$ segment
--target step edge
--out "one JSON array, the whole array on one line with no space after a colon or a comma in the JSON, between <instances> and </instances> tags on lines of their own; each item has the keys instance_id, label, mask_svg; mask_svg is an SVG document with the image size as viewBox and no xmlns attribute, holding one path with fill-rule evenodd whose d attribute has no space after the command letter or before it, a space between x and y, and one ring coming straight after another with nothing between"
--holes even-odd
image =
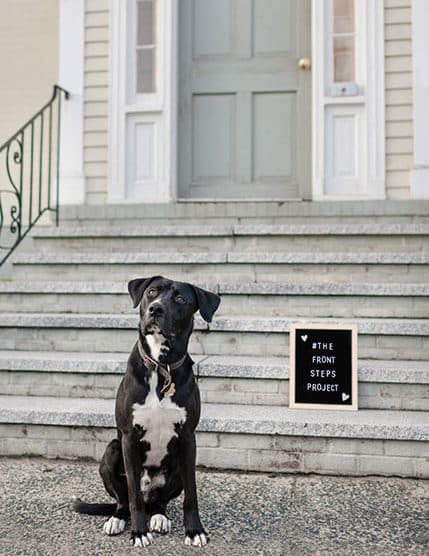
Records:
<instances>
[{"instance_id":1,"label":"step edge","mask_svg":"<svg viewBox=\"0 0 429 556\"><path fill-rule=\"evenodd\" d=\"M340 424L324 422L315 423L304 419L301 413L301 420L297 421L290 418L280 422L274 419L253 420L230 417L215 417L202 415L197 431L219 433L294 436L341 438L354 438L388 440L402 440L429 441L429 424L417 423L392 424L375 422L359 423L347 422L347 416L342 412ZM114 428L115 424L113 412L88 412L44 410L7 409L7 415L5 411L0 409L0 424L6 425L10 424L83 427ZM380 410L359 410L368 414L380 413Z\"/></svg>"}]
</instances>

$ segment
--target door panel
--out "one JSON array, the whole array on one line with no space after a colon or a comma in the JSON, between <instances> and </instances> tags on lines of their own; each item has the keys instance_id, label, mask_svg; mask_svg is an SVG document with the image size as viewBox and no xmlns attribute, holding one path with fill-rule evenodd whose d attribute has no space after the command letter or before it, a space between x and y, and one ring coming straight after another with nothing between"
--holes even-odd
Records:
<instances>
[{"instance_id":1,"label":"door panel","mask_svg":"<svg viewBox=\"0 0 429 556\"><path fill-rule=\"evenodd\" d=\"M253 120L254 124L253 141L253 160L254 164L253 181L268 181L271 179L288 181L296 176L294 140L296 130L294 125L296 106L294 94L286 93L257 93L253 95L254 101ZM288 150L283 147L289 145Z\"/></svg>"},{"instance_id":2,"label":"door panel","mask_svg":"<svg viewBox=\"0 0 429 556\"><path fill-rule=\"evenodd\" d=\"M193 154L193 165L192 182L222 179L227 182L232 182L232 177L233 164L232 155L234 151L234 125L235 100L234 95L227 94L225 95L194 95L192 117L193 125L192 142ZM216 156L207 155L215 152Z\"/></svg>"},{"instance_id":3,"label":"door panel","mask_svg":"<svg viewBox=\"0 0 429 556\"><path fill-rule=\"evenodd\" d=\"M276 198L283 199L305 197L310 188L310 74L298 69L297 60L310 54L310 0L180 0L179 7L179 192L181 197L204 198Z\"/></svg>"}]
</instances>

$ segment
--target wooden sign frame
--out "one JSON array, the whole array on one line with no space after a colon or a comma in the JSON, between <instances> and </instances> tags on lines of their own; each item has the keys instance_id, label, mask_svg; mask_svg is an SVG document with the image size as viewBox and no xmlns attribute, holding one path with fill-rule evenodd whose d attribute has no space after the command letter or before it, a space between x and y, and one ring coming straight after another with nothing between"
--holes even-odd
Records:
<instances>
[{"instance_id":1,"label":"wooden sign frame","mask_svg":"<svg viewBox=\"0 0 429 556\"><path fill-rule=\"evenodd\" d=\"M331 410L354 411L358 410L358 367L357 346L358 346L357 337L358 333L356 324L343 325L316 323L308 323L303 322L290 324L290 359L289 382L289 408L295 408L318 409ZM301 329L308 330L343 330L351 332L351 404L327 404L314 403L296 402L295 397L296 373L296 331Z\"/></svg>"}]
</instances>

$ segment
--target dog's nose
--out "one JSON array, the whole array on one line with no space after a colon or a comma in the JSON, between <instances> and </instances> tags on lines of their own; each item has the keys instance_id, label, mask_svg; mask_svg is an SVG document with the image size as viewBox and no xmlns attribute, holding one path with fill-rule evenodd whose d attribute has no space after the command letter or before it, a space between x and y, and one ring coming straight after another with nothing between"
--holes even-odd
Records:
<instances>
[{"instance_id":1,"label":"dog's nose","mask_svg":"<svg viewBox=\"0 0 429 556\"><path fill-rule=\"evenodd\" d=\"M149 307L148 309L150 314L154 316L158 315L158 316L163 314L164 313L164 309L162 308L161 304L157 303L152 303Z\"/></svg>"}]
</instances>

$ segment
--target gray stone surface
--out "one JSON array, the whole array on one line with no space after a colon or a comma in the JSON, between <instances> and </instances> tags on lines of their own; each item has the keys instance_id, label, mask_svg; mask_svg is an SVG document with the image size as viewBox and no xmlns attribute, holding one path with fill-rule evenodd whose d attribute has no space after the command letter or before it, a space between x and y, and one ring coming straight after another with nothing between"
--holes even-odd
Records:
<instances>
[{"instance_id":1,"label":"gray stone surface","mask_svg":"<svg viewBox=\"0 0 429 556\"><path fill-rule=\"evenodd\" d=\"M60 252L38 253L18 253L12 256L13 263L24 264L147 264L151 263L172 264L192 264L223 263L227 262L227 253L206 252L191 252L187 253L175 252L147 252L103 253L91 252L69 253L65 251Z\"/></svg>"},{"instance_id":2,"label":"gray stone surface","mask_svg":"<svg viewBox=\"0 0 429 556\"><path fill-rule=\"evenodd\" d=\"M287 283L279 282L269 283L223 282L221 283L200 283L199 285L216 293L227 294L260 295L340 295L399 296L429 296L429 285L425 284L378 283ZM0 281L0 292L11 293L77 293L100 294L120 294L128 297L127 282L73 281L47 281L39 282L22 280L18 281Z\"/></svg>"},{"instance_id":3,"label":"gray stone surface","mask_svg":"<svg viewBox=\"0 0 429 556\"><path fill-rule=\"evenodd\" d=\"M220 264L224 263L257 264L382 264L420 264L425 265L429 263L429 253L422 253L351 252L265 252L261 253L243 252L189 252L185 253L175 252L116 253L68 252L35 253L15 253L12 257L13 264L146 264Z\"/></svg>"},{"instance_id":4,"label":"gray stone surface","mask_svg":"<svg viewBox=\"0 0 429 556\"><path fill-rule=\"evenodd\" d=\"M128 356L123 353L50 352L40 351L24 351L0 350L0 369L14 371L28 371L74 373L120 374L124 372ZM196 364L195 371L202 377L232 377L254 379L287 379L289 375L289 364L287 358L279 357L213 356L193 355L193 359ZM395 383L412 384L429 384L429 363L425 361L409 361L359 360L358 365L359 382Z\"/></svg>"},{"instance_id":5,"label":"gray stone surface","mask_svg":"<svg viewBox=\"0 0 429 556\"><path fill-rule=\"evenodd\" d=\"M189 202L149 204L107 205L87 205L63 206L61 216L62 222L72 219L75 226L77 221L88 220L88 224L93 224L95 220L100 219L117 220L122 218L127 220L138 219L140 223L145 220L183 218L188 224L191 218L199 221L212 218L233 217L237 219L257 217L265 220L270 217L304 218L313 217L330 217L334 222L344 217L346 222L350 224L350 218L366 218L371 217L394 218L396 223L399 217L407 217L414 223L419 216L426 217L429 213L429 202L424 200L341 201L285 202L224 202L217 200L211 203L208 199L203 202Z\"/></svg>"},{"instance_id":6,"label":"gray stone surface","mask_svg":"<svg viewBox=\"0 0 429 556\"><path fill-rule=\"evenodd\" d=\"M109 237L157 237L180 236L187 237L204 236L208 237L231 236L258 236L262 235L266 236L331 235L345 236L386 235L429 235L429 225L422 223L415 224L401 223L394 224L388 223L331 224L283 224L279 225L265 224L222 226L206 224L196 225L180 225L170 226L166 225L126 226L84 226L40 227L33 230L32 237L39 238L68 238Z\"/></svg>"},{"instance_id":7,"label":"gray stone surface","mask_svg":"<svg viewBox=\"0 0 429 556\"><path fill-rule=\"evenodd\" d=\"M71 426L100 427L114 427L114 399L93 399L32 396L0 396L0 423L14 423Z\"/></svg>"},{"instance_id":8,"label":"gray stone surface","mask_svg":"<svg viewBox=\"0 0 429 556\"><path fill-rule=\"evenodd\" d=\"M427 513L429 486L427 481L377 477L357 478L293 475L217 473L198 470L197 477L201 518L210 536L210 544L200 553L210 556L329 556L336 554L343 556L393 556L427 555L429 532ZM72 499L77 496L92 502L111 501L102 486L96 464L87 462L55 461L36 458L0 458L1 485L0 504L8 512L0 522L0 553L9 556L122 556L139 553L129 545L129 524L124 534L114 537L103 536L102 527L106 518L74 514L70 508ZM198 552L183 545L182 496L170 504L168 513L172 521L172 532L166 536L156 535L154 545L140 553L158 556L183 556Z\"/></svg>"},{"instance_id":9,"label":"gray stone surface","mask_svg":"<svg viewBox=\"0 0 429 556\"><path fill-rule=\"evenodd\" d=\"M18 281L0 281L0 292L11 293L29 293L33 294L44 293L66 293L111 294L123 294L128 296L127 283L123 282L75 281L48 281L38 282L32 281L20 280Z\"/></svg>"},{"instance_id":10,"label":"gray stone surface","mask_svg":"<svg viewBox=\"0 0 429 556\"><path fill-rule=\"evenodd\" d=\"M138 315L116 314L91 314L79 313L75 314L61 313L1 313L0 318L0 327L73 328L120 329L136 329L138 322ZM314 323L339 324L357 324L359 334L372 335L423 336L429 335L429 321L425 319L402 319L352 318L348 319L336 318L315 318L310 321ZM231 317L218 317L210 324L206 323L202 318L197 316L195 320L195 330L207 330L227 332L231 331L240 332L289 333L290 323L308 323L309 319L285 317L277 317L263 318L243 316Z\"/></svg>"},{"instance_id":11,"label":"gray stone surface","mask_svg":"<svg viewBox=\"0 0 429 556\"><path fill-rule=\"evenodd\" d=\"M199 430L204 431L231 432L253 434L262 434L356 438L366 438L423 440L429 440L429 414L421 412L401 411L362 410L355 412L343 412L339 415L336 411L294 410L282 407L273 407L234 405L206 404L203 408Z\"/></svg>"},{"instance_id":12,"label":"gray stone surface","mask_svg":"<svg viewBox=\"0 0 429 556\"><path fill-rule=\"evenodd\" d=\"M234 235L288 235L292 236L303 235L328 235L351 236L356 235L360 236L371 235L425 235L429 234L429 225L424 223L414 224L367 223L353 224L330 224L292 224L272 225L268 224L250 225L238 225L234 226L233 231Z\"/></svg>"},{"instance_id":13,"label":"gray stone surface","mask_svg":"<svg viewBox=\"0 0 429 556\"><path fill-rule=\"evenodd\" d=\"M289 363L287 359L279 357L275 358L230 356L208 356L199 363L198 369L201 376L262 378L285 379L289 378ZM358 360L358 376L360 382L367 382L419 384L429 384L429 363L425 361L404 361Z\"/></svg>"},{"instance_id":14,"label":"gray stone surface","mask_svg":"<svg viewBox=\"0 0 429 556\"><path fill-rule=\"evenodd\" d=\"M270 282L264 283L239 282L205 283L196 284L216 293L236 295L263 295L330 296L334 295L340 296L429 296L429 284L397 283L295 283ZM70 294L74 293L91 294L122 294L128 298L127 282L71 281L48 281L38 282L21 280L19 281L0 281L0 293L59 293Z\"/></svg>"},{"instance_id":15,"label":"gray stone surface","mask_svg":"<svg viewBox=\"0 0 429 556\"><path fill-rule=\"evenodd\" d=\"M104 237L108 238L125 237L176 237L180 236L187 237L205 236L203 237L224 236L228 236L233 234L233 227L229 226L209 225L196 225L186 226L182 225L170 226L151 225L143 226L81 226L77 227L67 226L58 227L34 228L32 236L36 238L81 238Z\"/></svg>"},{"instance_id":16,"label":"gray stone surface","mask_svg":"<svg viewBox=\"0 0 429 556\"><path fill-rule=\"evenodd\" d=\"M227 263L276 264L282 263L291 264L394 264L429 264L429 253L410 253L364 252L336 252L332 253L320 252L267 252L263 253L241 252L231 252L227 253Z\"/></svg>"},{"instance_id":17,"label":"gray stone surface","mask_svg":"<svg viewBox=\"0 0 429 556\"><path fill-rule=\"evenodd\" d=\"M347 412L304 410L292 410L288 408L276 406L270 407L251 405L219 404L203 404L199 430L205 432L220 432L253 434L351 438L364 438L423 441L429 440L429 413L425 412L376 410L362 410L355 412ZM0 423L12 423L100 427L110 427L114 425L114 400L79 398L60 398L20 396L0 396Z\"/></svg>"},{"instance_id":18,"label":"gray stone surface","mask_svg":"<svg viewBox=\"0 0 429 556\"><path fill-rule=\"evenodd\" d=\"M270 295L333 295L344 296L348 295L352 296L357 295L380 296L425 296L429 295L429 286L425 284L363 283L319 283L315 282L303 283L284 283L280 282L268 283L251 283L235 282L227 283L225 282L218 285L218 291L223 294Z\"/></svg>"}]
</instances>

